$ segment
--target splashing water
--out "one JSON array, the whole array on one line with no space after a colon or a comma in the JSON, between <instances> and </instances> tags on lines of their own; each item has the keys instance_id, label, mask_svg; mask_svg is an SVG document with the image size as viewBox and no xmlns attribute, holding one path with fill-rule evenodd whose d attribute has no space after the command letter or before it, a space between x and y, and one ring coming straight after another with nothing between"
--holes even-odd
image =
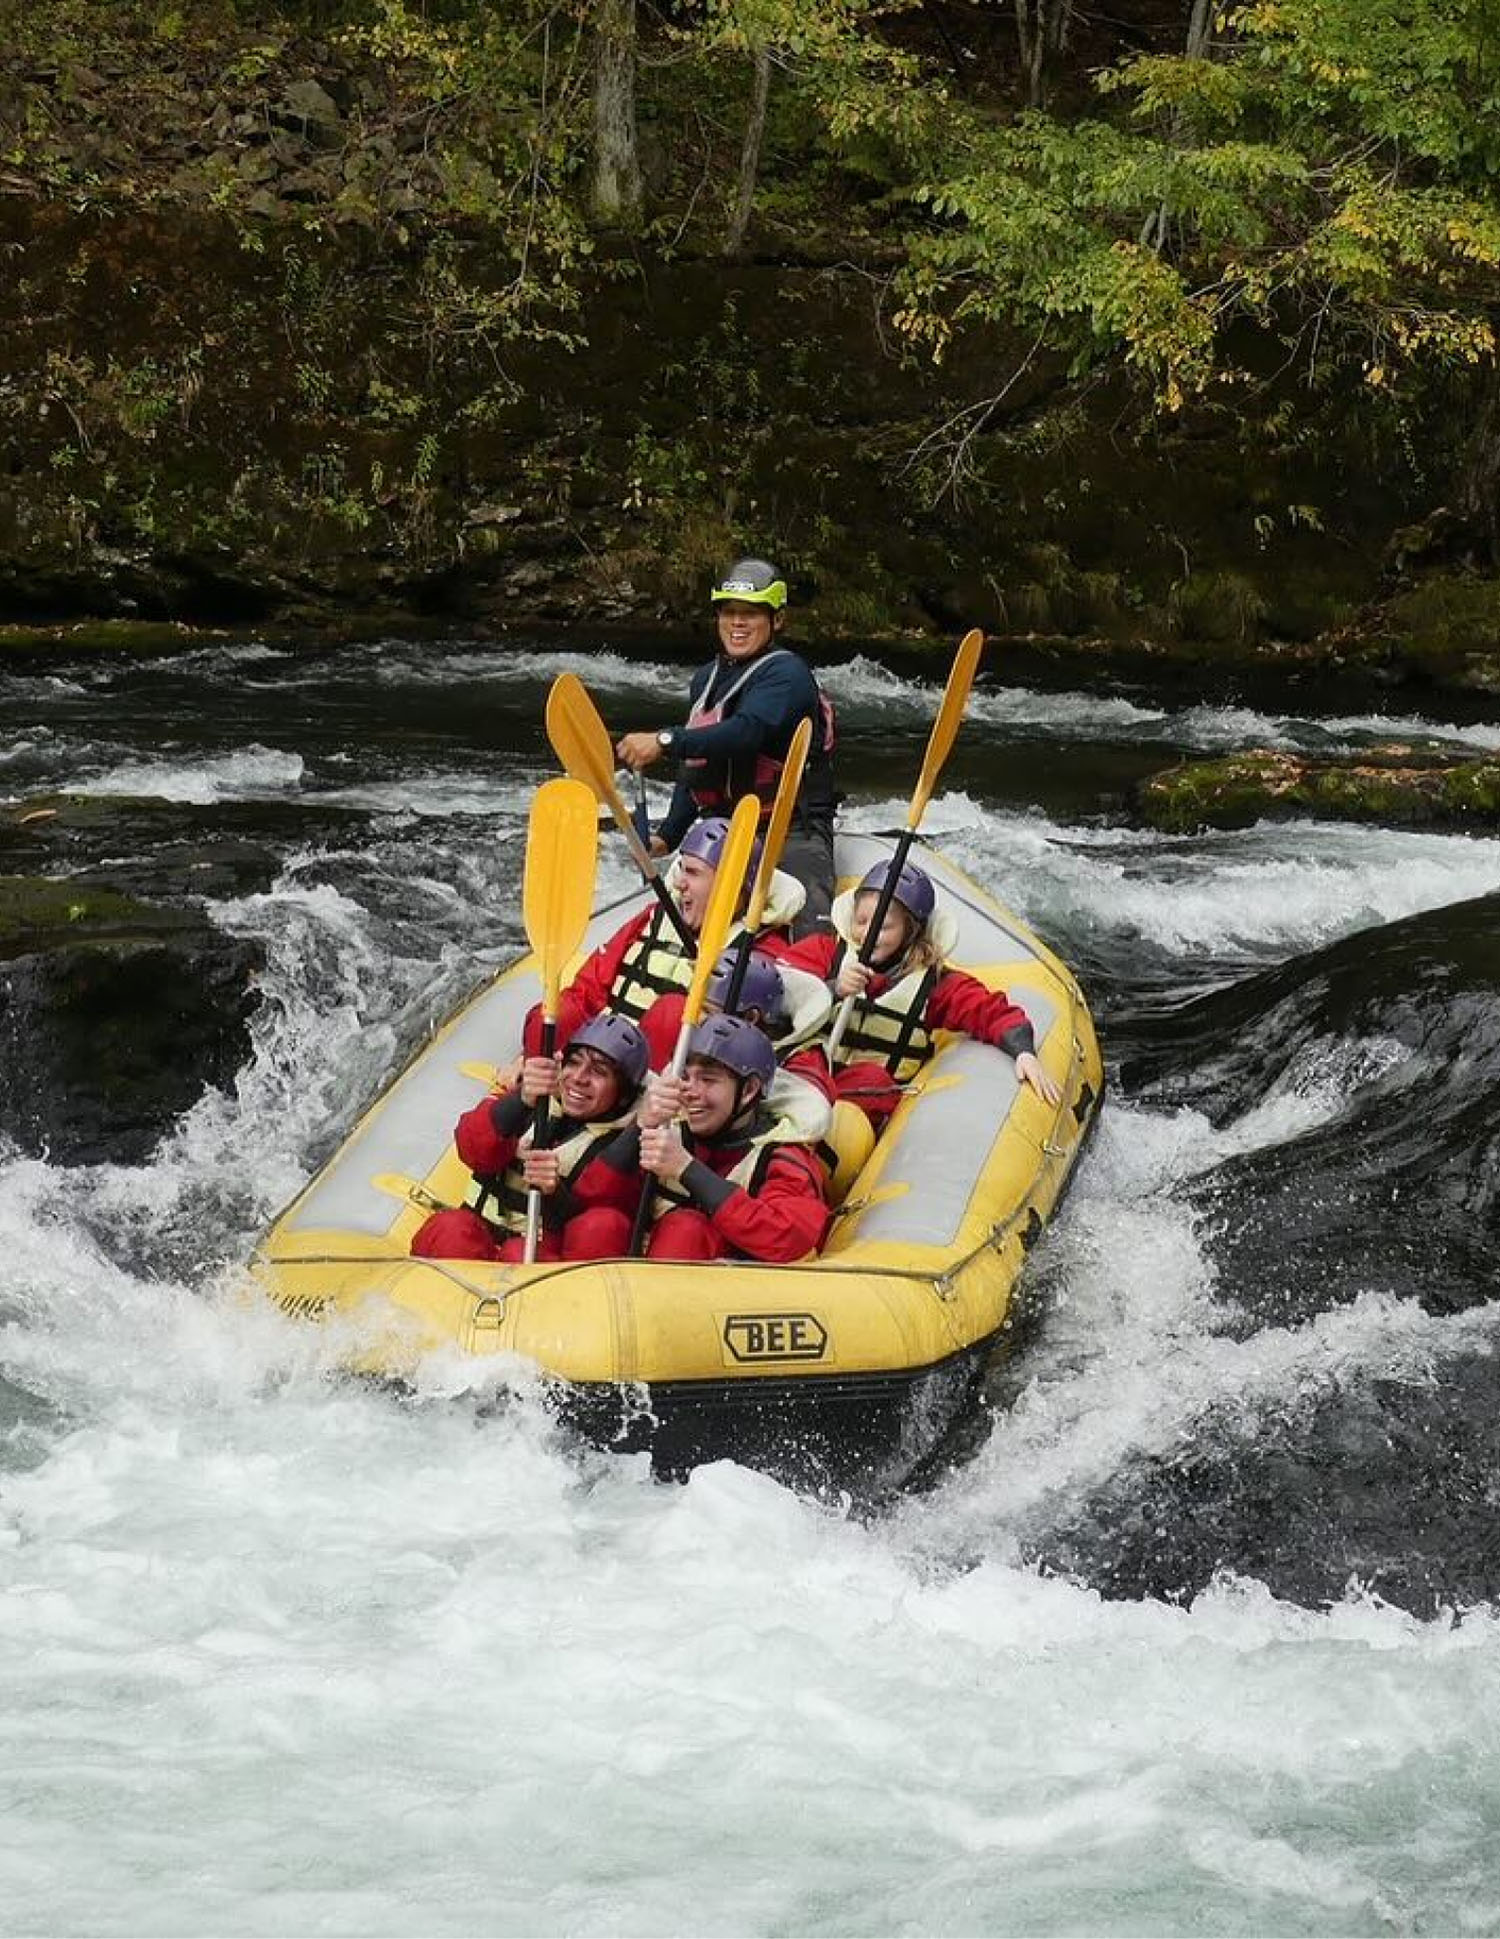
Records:
<instances>
[{"instance_id":1,"label":"splashing water","mask_svg":"<svg viewBox=\"0 0 1500 1939\"><path fill-rule=\"evenodd\" d=\"M183 803L334 792L367 818L358 841L287 841L270 888L215 905L215 921L264 944L263 999L233 1092L206 1094L144 1166L61 1167L0 1152L0 1796L0 1928L18 1933L1299 1932L1494 1930L1500 1923L1495 1813L1500 1640L1487 1607L1417 1619L1355 1584L1330 1606L1300 1608L1231 1568L1190 1601L1114 1598L1033 1558L1114 1477L1207 1441L1236 1453L1324 1394L1382 1382L1429 1393L1496 1346L1491 1306L1433 1312L1385 1287L1295 1324L1243 1328L1191 1187L1241 1159L1338 1132L1413 1056L1399 1036L1325 1028L1301 1059L1227 1120L1127 1097L1110 1103L1067 1208L1035 1258L1036 1325L1009 1370L1009 1402L972 1458L877 1516L806 1500L728 1463L661 1487L638 1459L583 1453L560 1439L523 1369L435 1360L405 1399L331 1379L336 1344L244 1300L236 1266L276 1205L297 1189L433 1022L514 945L518 845L541 756L527 744L480 772L475 750L424 743L382 779L298 740L292 713L238 746L207 745L160 762L121 741L98 776ZM1117 1009L1168 971L1206 986L1500 885L1500 843L1301 825L1180 841L1079 821L971 788L933 803L936 839L1073 960L1109 965ZM261 683L313 702L344 678L398 713L414 681L439 692L494 673L494 655L385 645L325 666L212 650L171 674L203 706ZM857 665L845 676L854 709L922 717L926 690ZM1115 699L1087 718L1035 695L1036 731L1086 739L1141 727ZM49 693L33 687L20 710L28 786L48 786ZM573 657L588 677L629 699L672 680L671 670ZM537 694L567 654L512 659L506 678ZM889 826L902 800L851 803L851 826Z\"/></svg>"}]
</instances>

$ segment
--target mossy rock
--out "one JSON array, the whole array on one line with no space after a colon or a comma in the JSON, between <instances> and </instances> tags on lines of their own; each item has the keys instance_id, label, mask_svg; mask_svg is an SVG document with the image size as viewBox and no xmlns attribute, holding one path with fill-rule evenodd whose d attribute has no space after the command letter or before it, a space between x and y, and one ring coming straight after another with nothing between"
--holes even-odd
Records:
<instances>
[{"instance_id":1,"label":"mossy rock","mask_svg":"<svg viewBox=\"0 0 1500 1939\"><path fill-rule=\"evenodd\" d=\"M1457 758L1436 751L1397 747L1342 759L1311 759L1272 750L1252 750L1209 761L1188 762L1145 780L1137 796L1142 813L1148 824L1171 834L1204 828L1241 828L1259 820L1309 817L1412 827L1500 827L1500 762L1486 758Z\"/></svg>"},{"instance_id":2,"label":"mossy rock","mask_svg":"<svg viewBox=\"0 0 1500 1939\"><path fill-rule=\"evenodd\" d=\"M152 942L204 928L203 918L194 911L146 903L125 894L79 881L3 875L0 879L0 960L61 946L71 947L81 939L105 940L118 945Z\"/></svg>"},{"instance_id":3,"label":"mossy rock","mask_svg":"<svg viewBox=\"0 0 1500 1939\"><path fill-rule=\"evenodd\" d=\"M158 906L75 881L0 877L0 1133L57 1163L141 1161L209 1086L226 1087L249 1052L248 1026L262 957L257 944L216 931L197 911Z\"/></svg>"},{"instance_id":4,"label":"mossy rock","mask_svg":"<svg viewBox=\"0 0 1500 1939\"><path fill-rule=\"evenodd\" d=\"M1500 692L1500 579L1469 574L1433 575L1396 596L1384 606L1376 643L1395 656L1452 683L1487 692Z\"/></svg>"},{"instance_id":5,"label":"mossy rock","mask_svg":"<svg viewBox=\"0 0 1500 1939\"><path fill-rule=\"evenodd\" d=\"M73 928L98 916L129 925L141 919L156 934L166 919L161 904L173 910L264 891L277 878L286 841L324 839L338 844L360 819L361 810L323 803L310 813L302 802L224 801L206 805L149 797L57 793L0 805L0 878L50 879L60 892L36 906L36 921L64 914L73 904L86 904L85 916L69 918Z\"/></svg>"},{"instance_id":6,"label":"mossy rock","mask_svg":"<svg viewBox=\"0 0 1500 1939\"><path fill-rule=\"evenodd\" d=\"M97 619L66 624L0 626L0 656L23 657L102 653L144 657L186 651L227 635L174 621L140 621L121 619Z\"/></svg>"}]
</instances>

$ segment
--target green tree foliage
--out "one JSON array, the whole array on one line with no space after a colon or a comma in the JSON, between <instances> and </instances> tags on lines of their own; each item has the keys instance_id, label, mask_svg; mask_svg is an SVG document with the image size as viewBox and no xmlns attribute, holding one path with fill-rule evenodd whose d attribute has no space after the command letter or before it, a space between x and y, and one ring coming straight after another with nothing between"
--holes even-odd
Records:
<instances>
[{"instance_id":1,"label":"green tree foliage","mask_svg":"<svg viewBox=\"0 0 1500 1939\"><path fill-rule=\"evenodd\" d=\"M974 317L1025 325L1071 356L1075 371L1114 357L1141 374L1168 408L1240 371L1244 324L1283 339L1306 376L1318 380L1354 363L1370 388L1388 388L1433 367L1472 369L1495 358L1494 272L1500 265L1500 33L1496 0L1251 0L1221 8L1204 55L1137 57L1100 74L1095 111L1070 121L1031 112L1000 128L967 118L953 165L914 192L934 220L912 243L901 322L911 339L941 356L958 321Z\"/></svg>"}]
</instances>

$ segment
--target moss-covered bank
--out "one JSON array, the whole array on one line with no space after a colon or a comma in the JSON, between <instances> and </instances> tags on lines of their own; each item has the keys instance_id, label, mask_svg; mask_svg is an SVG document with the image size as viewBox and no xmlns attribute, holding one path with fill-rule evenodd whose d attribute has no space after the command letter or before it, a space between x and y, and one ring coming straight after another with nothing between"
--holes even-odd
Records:
<instances>
[{"instance_id":1,"label":"moss-covered bank","mask_svg":"<svg viewBox=\"0 0 1500 1939\"><path fill-rule=\"evenodd\" d=\"M1304 757L1260 748L1212 760L1188 762L1148 779L1139 790L1139 806L1149 824L1168 832L1245 827L1258 820L1307 816L1394 826L1492 829L1500 825L1500 760L1460 757L1393 745L1346 759Z\"/></svg>"},{"instance_id":2,"label":"moss-covered bank","mask_svg":"<svg viewBox=\"0 0 1500 1939\"><path fill-rule=\"evenodd\" d=\"M1358 382L1307 392L1269 366L1254 389L1153 419L1120 380L1080 383L1044 352L986 327L959 336L940 367L909 354L890 322L898 230L877 174L841 172L809 147L791 106L760 196L753 249L725 262L698 211L699 155L669 141L657 187L662 226L632 239L569 231L576 254L529 261L526 302L495 182L437 142L410 71L336 38L256 31L248 15L192 9L192 28L128 8L89 44L77 1L0 52L0 259L0 624L135 621L150 633L73 633L63 645L170 649L174 624L272 626L294 632L469 620L666 625L697 617L708 575L746 547L780 556L823 635L917 639L975 623L1078 660L1367 671L1376 678L1500 690L1500 591L1439 512L1458 439L1440 398L1394 405Z\"/></svg>"}]
</instances>

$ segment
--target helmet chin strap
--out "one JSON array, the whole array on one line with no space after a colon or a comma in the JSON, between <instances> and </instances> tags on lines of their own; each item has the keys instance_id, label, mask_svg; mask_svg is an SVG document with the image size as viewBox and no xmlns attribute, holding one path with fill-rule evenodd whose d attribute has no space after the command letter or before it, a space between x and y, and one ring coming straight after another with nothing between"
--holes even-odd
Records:
<instances>
[{"instance_id":1,"label":"helmet chin strap","mask_svg":"<svg viewBox=\"0 0 1500 1939\"><path fill-rule=\"evenodd\" d=\"M891 977L905 961L921 934L921 925L909 926L908 932L892 954L881 960L872 959L870 968L883 976Z\"/></svg>"},{"instance_id":2,"label":"helmet chin strap","mask_svg":"<svg viewBox=\"0 0 1500 1939\"><path fill-rule=\"evenodd\" d=\"M750 1084L759 1082L754 1077L736 1074L732 1108L723 1126L716 1132L710 1135L708 1142L718 1143L727 1139L760 1102L763 1093L759 1088L747 1107L744 1098L745 1089Z\"/></svg>"}]
</instances>

